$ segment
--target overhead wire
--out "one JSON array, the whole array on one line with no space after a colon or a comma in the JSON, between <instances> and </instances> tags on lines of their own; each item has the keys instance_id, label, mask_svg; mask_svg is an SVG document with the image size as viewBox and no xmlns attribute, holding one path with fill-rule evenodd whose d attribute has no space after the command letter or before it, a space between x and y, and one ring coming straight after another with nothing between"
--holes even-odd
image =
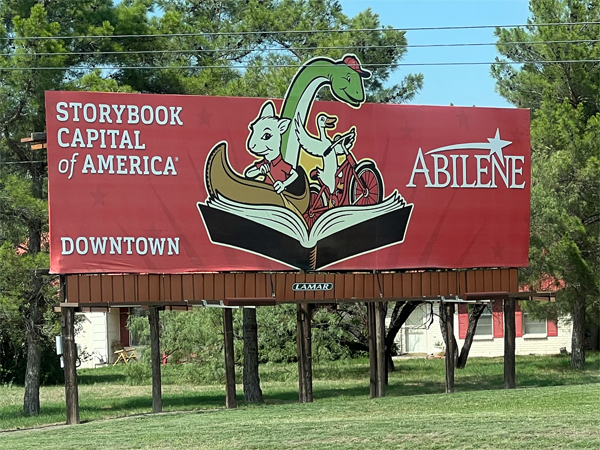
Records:
<instances>
[{"instance_id":1,"label":"overhead wire","mask_svg":"<svg viewBox=\"0 0 600 450\"><path fill-rule=\"evenodd\" d=\"M160 66L145 66L141 65L135 66L104 66L100 65L90 66L48 67L39 66L37 67L6 67L0 68L0 72L4 71L25 70L60 70L79 71L102 70L155 70L190 69L246 69L285 68L301 68L302 64L275 64L253 65L244 64L240 65L182 65ZM445 66L489 65L495 64L500 65L540 64L595 63L599 63L600 59L575 59L573 60L545 60L499 61L485 62L478 61L470 62L435 62L413 63L379 63L361 64L361 67L367 68L398 67Z\"/></svg>"},{"instance_id":2,"label":"overhead wire","mask_svg":"<svg viewBox=\"0 0 600 450\"><path fill-rule=\"evenodd\" d=\"M228 53L226 52L237 53L254 52L259 51L266 52L289 51L324 50L371 49L381 49L401 47L404 48L424 48L457 47L486 46L505 45L509 46L516 45L539 45L560 44L599 43L600 39L579 39L577 40L526 41L498 43L459 43L425 44L387 45L357 45L335 46L312 46L302 47L240 48L190 49L143 50L109 51L86 51L64 52L44 52L22 53L17 54L13 53L0 53L0 56L57 56L114 55L137 54L161 54L184 53Z\"/></svg>"},{"instance_id":3,"label":"overhead wire","mask_svg":"<svg viewBox=\"0 0 600 450\"><path fill-rule=\"evenodd\" d=\"M600 24L600 21L584 21L582 22L563 22L532 24L485 25L448 26L434 27L411 27L399 28L395 27L383 28L373 28L313 30L284 30L262 31L242 31L220 32L173 33L141 34L101 35L52 36L38 36L24 37L20 36L12 37L5 36L0 38L0 40L37 40L60 39L91 39L136 38L149 37L153 38L162 37L185 37L214 36L234 36L257 35L305 34L332 33L367 32L400 31L419 31L452 30L504 28L563 26L596 25Z\"/></svg>"}]
</instances>

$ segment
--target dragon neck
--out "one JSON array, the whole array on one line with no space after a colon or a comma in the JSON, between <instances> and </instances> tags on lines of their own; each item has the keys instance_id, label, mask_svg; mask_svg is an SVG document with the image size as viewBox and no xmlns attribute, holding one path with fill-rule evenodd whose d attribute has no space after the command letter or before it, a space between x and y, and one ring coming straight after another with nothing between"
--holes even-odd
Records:
<instances>
[{"instance_id":1,"label":"dragon neck","mask_svg":"<svg viewBox=\"0 0 600 450\"><path fill-rule=\"evenodd\" d=\"M319 58L312 61L302 68L296 75L292 81L285 97L281 112L281 117L290 119L292 121L286 132L282 136L282 158L294 167L298 165L299 151L299 143L294 137L294 122L299 113L303 125L305 126L311 107L318 92L322 87L327 86L331 87L333 72L336 64L325 58Z\"/></svg>"}]
</instances>

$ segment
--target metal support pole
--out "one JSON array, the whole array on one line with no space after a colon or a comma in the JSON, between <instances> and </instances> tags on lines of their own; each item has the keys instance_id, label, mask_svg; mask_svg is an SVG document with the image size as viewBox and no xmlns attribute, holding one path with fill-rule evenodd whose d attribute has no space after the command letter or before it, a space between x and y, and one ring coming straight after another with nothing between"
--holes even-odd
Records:
<instances>
[{"instance_id":1,"label":"metal support pole","mask_svg":"<svg viewBox=\"0 0 600 450\"><path fill-rule=\"evenodd\" d=\"M229 308L224 308L222 313L223 317L224 344L225 362L226 390L226 408L237 408L236 390L235 369L234 351L233 330L233 321L232 310Z\"/></svg>"},{"instance_id":2,"label":"metal support pole","mask_svg":"<svg viewBox=\"0 0 600 450\"><path fill-rule=\"evenodd\" d=\"M515 342L516 337L515 316L515 300L511 298L507 297L504 300L504 364L504 385L505 389L514 389L516 385L515 362L516 347Z\"/></svg>"}]
</instances>

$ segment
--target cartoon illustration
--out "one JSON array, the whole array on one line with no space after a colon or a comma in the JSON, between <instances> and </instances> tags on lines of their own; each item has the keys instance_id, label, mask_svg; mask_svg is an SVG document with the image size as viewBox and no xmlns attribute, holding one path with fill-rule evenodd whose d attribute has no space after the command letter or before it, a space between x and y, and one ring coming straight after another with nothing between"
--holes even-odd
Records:
<instances>
[{"instance_id":1,"label":"cartoon illustration","mask_svg":"<svg viewBox=\"0 0 600 450\"><path fill-rule=\"evenodd\" d=\"M212 243L230 246L262 255L301 269L319 269L347 258L403 241L413 207L395 190L385 199L383 180L375 162L370 159L355 160L353 152L358 140L356 126L330 137L327 131L335 129L338 118L321 111L316 115L317 135L313 135L305 129L317 94L321 88L328 87L335 98L353 108L359 108L365 100L364 81L371 73L363 69L355 55L347 55L340 60L316 58L303 65L289 85L279 116L272 100L265 101L254 121L248 125L249 132L245 150L258 159L246 166L242 176L232 168L227 156L227 142L219 142L206 157L205 182L208 194L207 200L197 205ZM310 173L311 185L306 173Z\"/></svg>"},{"instance_id":2,"label":"cartoon illustration","mask_svg":"<svg viewBox=\"0 0 600 450\"><path fill-rule=\"evenodd\" d=\"M355 127L343 135L337 134L332 141L326 134L326 128L334 128L338 118L331 117L324 113L320 113L317 117L318 138L308 134L304 128L300 126L300 117L295 122L297 138L302 148L308 153L314 156L321 156L323 164L322 168L316 167L310 174L310 179L319 183L310 185L311 197L308 210L304 214L304 218L310 228L322 213L335 206L352 205L372 205L380 202L383 198L383 183L381 175L375 163L370 160L363 160L358 163L350 151L356 139L356 132ZM345 156L344 161L338 165L338 156Z\"/></svg>"},{"instance_id":3,"label":"cartoon illustration","mask_svg":"<svg viewBox=\"0 0 600 450\"><path fill-rule=\"evenodd\" d=\"M327 134L326 129L334 129L338 118L329 116L325 113L320 113L317 117L317 124L318 136L314 137L308 134L302 125L300 116L298 115L295 122L295 132L301 147L308 153L313 156L322 158L322 168L317 167L311 173L311 179L320 180L329 190L329 194L335 193L335 175L338 166L337 155L343 153L342 147L346 141L337 136L335 146L333 141ZM348 144L351 145L355 138L355 134L348 135ZM330 207L336 205L330 203Z\"/></svg>"},{"instance_id":4,"label":"cartoon illustration","mask_svg":"<svg viewBox=\"0 0 600 450\"><path fill-rule=\"evenodd\" d=\"M281 136L288 128L290 124L290 119L279 119L275 114L275 109L272 102L268 101L262 107L259 115L254 122L250 124L249 128L251 132L248 138L247 145L248 151L256 156L262 156L262 158L246 168L243 175L249 178L254 179L261 175L265 175L265 182L272 185L276 193L280 194L299 177L296 170L288 163L281 158Z\"/></svg>"},{"instance_id":5,"label":"cartoon illustration","mask_svg":"<svg viewBox=\"0 0 600 450\"><path fill-rule=\"evenodd\" d=\"M281 111L281 117L295 119L299 115L302 126L305 126L316 95L321 88L329 87L332 94L339 101L347 104L353 108L358 108L365 102L364 80L370 77L370 72L362 68L355 55L347 55L340 60L334 61L329 58L316 57L305 64L294 77L286 93ZM298 164L299 156L299 144L292 130L289 127L282 137L282 157L295 168Z\"/></svg>"}]
</instances>

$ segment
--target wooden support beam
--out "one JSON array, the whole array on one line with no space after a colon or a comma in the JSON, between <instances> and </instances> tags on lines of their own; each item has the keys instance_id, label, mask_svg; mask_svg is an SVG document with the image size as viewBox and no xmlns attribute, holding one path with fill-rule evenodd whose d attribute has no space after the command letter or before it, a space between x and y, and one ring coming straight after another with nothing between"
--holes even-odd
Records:
<instances>
[{"instance_id":1,"label":"wooden support beam","mask_svg":"<svg viewBox=\"0 0 600 450\"><path fill-rule=\"evenodd\" d=\"M161 375L161 358L159 336L159 307L150 307L148 316L150 327L151 360L152 372L152 410L154 414L162 411L162 398Z\"/></svg>"},{"instance_id":2,"label":"wooden support beam","mask_svg":"<svg viewBox=\"0 0 600 450\"><path fill-rule=\"evenodd\" d=\"M367 311L367 321L368 331L369 351L370 373L370 398L378 398L377 369L377 347L375 315L375 303L373 302L366 303Z\"/></svg>"},{"instance_id":3,"label":"wooden support beam","mask_svg":"<svg viewBox=\"0 0 600 450\"><path fill-rule=\"evenodd\" d=\"M37 142L46 142L47 138L47 133L45 132L32 132L29 137L23 138L21 140L22 143Z\"/></svg>"},{"instance_id":4,"label":"wooden support beam","mask_svg":"<svg viewBox=\"0 0 600 450\"><path fill-rule=\"evenodd\" d=\"M235 367L234 345L233 334L233 318L232 309L228 308L222 309L223 321L224 343L225 370L226 386L226 408L237 408L236 390Z\"/></svg>"},{"instance_id":5,"label":"wooden support beam","mask_svg":"<svg viewBox=\"0 0 600 450\"><path fill-rule=\"evenodd\" d=\"M515 299L507 297L504 300L504 385L505 389L514 389L516 385L515 362L516 347L515 342L516 337L515 310Z\"/></svg>"},{"instance_id":6,"label":"wooden support beam","mask_svg":"<svg viewBox=\"0 0 600 450\"><path fill-rule=\"evenodd\" d=\"M297 307L297 342L298 364L299 386L299 403L305 403L313 402L312 369L312 312L313 306L308 303L299 303Z\"/></svg>"},{"instance_id":7,"label":"wooden support beam","mask_svg":"<svg viewBox=\"0 0 600 450\"><path fill-rule=\"evenodd\" d=\"M454 303L446 302L442 302L440 306L441 307L445 308L446 321L445 325L447 336L447 345L445 357L446 378L445 381L445 393L454 393L454 382L455 360L454 355L455 351L454 346L454 317L455 307Z\"/></svg>"},{"instance_id":8,"label":"wooden support beam","mask_svg":"<svg viewBox=\"0 0 600 450\"><path fill-rule=\"evenodd\" d=\"M80 423L78 396L78 384L76 368L77 351L75 341L75 331L74 327L75 317L75 308L62 307L62 338L64 369L65 389L67 423L68 425Z\"/></svg>"},{"instance_id":9,"label":"wooden support beam","mask_svg":"<svg viewBox=\"0 0 600 450\"><path fill-rule=\"evenodd\" d=\"M374 306L375 312L375 325L376 347L377 371L376 379L377 385L377 397L380 398L385 397L386 377L385 346L385 309L382 302L375 302Z\"/></svg>"}]
</instances>

